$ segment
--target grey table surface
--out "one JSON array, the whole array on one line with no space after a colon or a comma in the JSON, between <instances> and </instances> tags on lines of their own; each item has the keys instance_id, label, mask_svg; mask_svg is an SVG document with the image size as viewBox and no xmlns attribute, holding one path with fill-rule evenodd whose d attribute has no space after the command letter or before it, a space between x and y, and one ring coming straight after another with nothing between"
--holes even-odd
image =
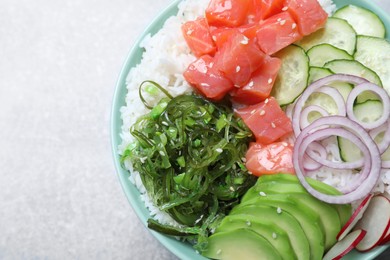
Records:
<instances>
[{"instance_id":1,"label":"grey table surface","mask_svg":"<svg viewBox=\"0 0 390 260\"><path fill-rule=\"evenodd\" d=\"M127 53L145 27L172 0L110 0L76 0L60 1L38 0L0 0L0 259L178 259L165 249L140 222L125 197L117 178L111 154L109 126L111 103L117 78ZM378 4L390 13L390 2L386 0L376 0Z\"/></svg>"}]
</instances>

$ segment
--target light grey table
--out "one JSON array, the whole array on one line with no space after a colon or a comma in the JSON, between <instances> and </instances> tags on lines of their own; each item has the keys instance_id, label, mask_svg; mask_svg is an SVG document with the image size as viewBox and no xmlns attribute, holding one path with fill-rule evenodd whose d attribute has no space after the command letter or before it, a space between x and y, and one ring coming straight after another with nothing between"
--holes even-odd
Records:
<instances>
[{"instance_id":1,"label":"light grey table","mask_svg":"<svg viewBox=\"0 0 390 260\"><path fill-rule=\"evenodd\" d=\"M109 129L110 108L116 80L129 49L146 26L171 0L110 0L76 0L60 1L38 0L0 0L0 259L176 259L143 226L128 203L118 181L111 156ZM376 1L390 12L390 3L386 0Z\"/></svg>"}]
</instances>

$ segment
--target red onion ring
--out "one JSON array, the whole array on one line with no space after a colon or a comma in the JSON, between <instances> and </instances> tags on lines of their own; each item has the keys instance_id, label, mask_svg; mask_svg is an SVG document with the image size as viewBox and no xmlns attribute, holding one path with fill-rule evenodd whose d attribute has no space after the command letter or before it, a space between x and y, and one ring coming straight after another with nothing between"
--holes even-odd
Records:
<instances>
[{"instance_id":1,"label":"red onion ring","mask_svg":"<svg viewBox=\"0 0 390 260\"><path fill-rule=\"evenodd\" d=\"M304 156L304 166L305 170L310 171L312 171L317 170L323 166L322 164L312 159L309 154L307 154L308 150ZM312 142L308 148L310 149L311 153L316 154L320 155L318 156L325 159L327 155L326 149L320 143L316 142Z\"/></svg>"},{"instance_id":2,"label":"red onion ring","mask_svg":"<svg viewBox=\"0 0 390 260\"><path fill-rule=\"evenodd\" d=\"M318 80L309 85L301 95L296 101L293 112L293 130L295 135L298 136L301 131L300 124L300 116L301 112L304 107L306 101L312 93L316 92L318 88L328 85L334 82L341 81L350 83L355 85L364 83L369 81L360 77L344 74L334 74ZM344 104L344 98L343 101Z\"/></svg>"},{"instance_id":3,"label":"red onion ring","mask_svg":"<svg viewBox=\"0 0 390 260\"><path fill-rule=\"evenodd\" d=\"M357 123L345 117L339 116L329 116L318 119L311 125L302 130L295 143L293 155L293 163L295 167L297 177L308 192L317 198L328 203L339 204L346 204L360 199L367 195L375 186L380 176L381 164L380 154L378 148L375 143L365 130ZM365 164L361 177L352 185L351 190L343 195L336 196L324 194L314 189L305 179L303 161L304 151L311 142L317 138L315 137L321 138L334 134L332 129L318 129L318 127L326 125L334 125L342 127L346 127L354 130L347 132L363 141L368 151L364 152ZM343 131L348 131L344 129L337 134L343 135Z\"/></svg>"},{"instance_id":4,"label":"red onion ring","mask_svg":"<svg viewBox=\"0 0 390 260\"><path fill-rule=\"evenodd\" d=\"M369 82L368 82L357 85L353 88L349 94L346 102L347 112L348 117L352 120L359 123L361 125L366 129L370 130L378 127L383 124L389 119L390 113L390 99L386 91L381 87ZM383 111L381 116L378 120L369 123L363 122L357 119L355 115L353 110L354 102L358 95L365 91L370 91L378 95L382 102L383 107Z\"/></svg>"}]
</instances>

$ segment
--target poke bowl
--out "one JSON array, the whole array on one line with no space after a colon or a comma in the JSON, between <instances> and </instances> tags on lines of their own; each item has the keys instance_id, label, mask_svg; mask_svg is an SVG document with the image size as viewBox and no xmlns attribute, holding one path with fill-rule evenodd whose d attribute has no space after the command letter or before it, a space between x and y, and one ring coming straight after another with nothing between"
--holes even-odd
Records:
<instances>
[{"instance_id":1,"label":"poke bowl","mask_svg":"<svg viewBox=\"0 0 390 260\"><path fill-rule=\"evenodd\" d=\"M197 58L202 57L204 53L195 55L190 43L184 39L183 34L191 36L193 29L192 27L183 32L183 23L190 21L196 21L205 11L210 1L206 0L198 1L192 0L182 1L173 1L163 12L154 19L135 44L128 55L124 64L117 83L113 101L111 119L111 134L112 148L115 164L119 179L125 194L131 205L142 222L147 226L152 226L154 222L150 222L150 218L167 224L170 220L170 216L160 215L160 208L153 206L153 198L148 197L142 177L132 173L140 169L134 170L132 159L124 158L127 152L133 145L133 138L130 129L134 128L138 118L140 118L145 114L156 112L159 113L153 118L156 119L161 115L161 108L163 111L169 104L160 101L167 98L173 100L178 96L187 95L193 97L192 92L196 89L197 96L206 97L201 103L196 103L195 107L207 106L211 106L216 103L224 102L225 98L220 96L220 92L217 94L210 93L201 88L192 87L198 83L191 81L191 77L187 76L183 76L183 73L190 68L191 64L195 63ZM283 67L284 51L292 46L288 53L293 52L299 49L307 58L306 70L309 71L310 67L316 67L324 66L324 64L318 65L310 65L309 52L313 45L304 45L313 40L309 37L316 38L321 38L323 33L318 35L318 27L316 30L307 34L301 38L292 37L293 41L284 47L274 51L274 44L263 44L262 47L266 57L271 57L270 62L272 66L276 65L278 68L272 77L267 74L265 82L273 85L274 81L281 81L281 76L277 79L279 73L288 69ZM166 230L160 232L156 231L160 227L157 222L157 227L153 228L152 233L164 246L174 254L181 259L208 259L200 253L198 248L194 247L195 242L193 236L189 239L185 239L178 233L167 234ZM334 17L335 12L351 5L359 7L372 13L379 19L387 33L380 36L368 36L370 37L383 38L383 41L389 41L388 33L390 29L390 18L383 10L370 1L362 0L333 0L335 7L331 10L326 10L332 3L331 1L320 1L325 11L329 12L327 18ZM263 103L279 103L282 110L290 119L294 119L302 113L303 109L299 110L294 107L299 103L298 98L293 98L279 94L285 91L278 92L274 91L266 99L261 97ZM241 111L245 111L246 106L252 108L246 112L250 113L255 109L251 106L255 106L259 101L254 101L252 103L241 106L240 104L243 99L247 99L247 92L240 96L238 91L232 92L232 89L237 88L234 83L228 90L221 90L225 94L229 91L228 97L233 97L234 109L225 111L217 116L226 118ZM347 255L343 256L346 259L372 259L388 248L388 244L382 244L374 247L368 251L352 249ZM234 199L240 200L245 196L249 189L255 187L258 179L252 180L250 187L241 188L245 191L236 194ZM335 73L331 70L337 71L337 66L331 60L326 67L326 71L332 71L332 74L345 75L349 73L342 70ZM379 86L388 91L389 89L386 84L386 79L381 78L377 81L369 76L369 82ZM354 209L359 207L359 204L365 197L359 192L361 196L347 202L353 206L350 213L351 217ZM337 49L342 49L353 58L350 59L355 61L354 54L358 45L355 41L353 44L353 50L343 49L345 46L337 46ZM380 194L385 193L385 188L389 184L382 180L380 187L375 186L376 194ZM292 139L287 135L283 134L282 140L280 136L275 138L282 141L283 145L290 142L294 143L297 139ZM300 91L297 96L301 97L306 89L315 81L314 79L309 83L309 75L306 75L304 90ZM276 22L283 25L288 24L288 20L283 16L275 18ZM238 129L242 121L248 124L243 116L238 116L239 120L232 126ZM245 134L253 132L249 123L249 132L246 128L234 133L236 136L243 133ZM230 65L234 66L231 74L235 72L241 72L245 70L243 66ZM354 187L351 192L365 188L370 191L373 190L374 186L370 187L363 185L359 185L362 187ZM240 183L235 186L228 187L232 193L236 192L244 184ZM178 164L184 168L181 155L176 155L175 160ZM257 140L265 140L255 134L245 142ZM246 155L241 153L239 160L244 165L248 162L248 158L240 158ZM288 28L298 30L296 22L291 22ZM219 46L223 46L229 38L234 38L235 36L229 34ZM144 156L139 158L139 164L143 164L149 159ZM156 132L149 132L149 136L155 136L159 129L148 129ZM349 181L353 182L355 179L347 179L340 181L344 185ZM238 82L242 79L232 77L229 81ZM327 45L327 42L316 42L315 46L320 45ZM220 122L217 117L214 128L220 126ZM241 142L233 144L237 146L237 150L241 150ZM370 157L381 156L379 153L372 152ZM360 33L354 28L355 35L356 39L359 37ZM202 52L207 49L208 45L201 45ZM319 175L308 175L323 181ZM210 56L215 57L217 51L213 50ZM150 96L146 97L139 93L143 91ZM383 170L377 170L379 175L384 175ZM281 6L279 9L284 9L283 12L287 12L285 6ZM262 107L257 110L258 114L262 114ZM296 137L305 130L299 129ZM191 139L195 146L198 139ZM146 130L141 128L137 129L141 133ZM291 147L291 153L298 151ZM282 60L281 64L277 62L276 58ZM272 124L270 128L274 132L275 128ZM248 82L235 84L248 85ZM237 182L242 181L240 176L236 180ZM231 208L223 214L228 215ZM327 28L324 23L319 27ZM189 104L184 103L182 110ZM226 125L223 125L221 129L227 129ZM292 107L293 112L289 111L288 107ZM325 182L332 186L332 182L325 181ZM325 50L327 56L333 56L330 54ZM146 106L153 104L149 110ZM338 21L341 17L332 18ZM293 133L293 122L290 127ZM376 183L380 178L385 178L377 176ZM190 164L187 157L185 163ZM176 180L181 181L181 177L177 177ZM264 55L258 58L264 60L264 56ZM294 168L294 173L300 169ZM260 190L260 196L265 195ZM171 55L174 62L169 60ZM242 38L244 41L246 46L246 38ZM146 67L151 71L144 71ZM219 111L219 107L212 109ZM315 111L318 115L322 111ZM215 151L220 152L218 146ZM196 156L192 152L190 157ZM280 124L287 125L286 121ZM301 75L299 71L294 74ZM253 145L245 148L256 147ZM350 62L343 59L344 62L348 63ZM286 172L279 169L278 172ZM249 175L255 175L251 171ZM344 204L337 201L336 204ZM361 60L356 62L362 64ZM157 52L164 52L161 55ZM215 42L215 37L211 39ZM382 56L387 56L384 52ZM250 71L252 76L254 71ZM342 80L337 77L337 81ZM303 156L299 158L303 161ZM279 211L279 206L275 208ZM199 218L192 222L197 222ZM246 183L245 178L242 182ZM284 1L275 1L279 3ZM348 81L347 85L352 83ZM356 86L362 82L359 81ZM224 149L225 145L220 147ZM139 127L143 126L142 122ZM295 21L298 19L293 17ZM262 35L266 35L265 31ZM300 63L299 67L303 67ZM125 118L133 118L128 120ZM385 135L389 133L385 131ZM247 171L246 167L242 167ZM249 184L249 176L247 181ZM171 231L176 229L168 229ZM317 36L312 36L317 33ZM315 58L310 59L315 61ZM255 121L259 120L256 117ZM211 234L206 235L211 237ZM158 72L156 77L156 70ZM217 81L220 83L224 81ZM159 109L152 109L158 107ZM310 123L316 122L314 120ZM328 102L326 97L325 101ZM385 105L382 106L386 109ZM309 164L314 167L313 164ZM165 49L165 51L160 50Z\"/></svg>"}]
</instances>

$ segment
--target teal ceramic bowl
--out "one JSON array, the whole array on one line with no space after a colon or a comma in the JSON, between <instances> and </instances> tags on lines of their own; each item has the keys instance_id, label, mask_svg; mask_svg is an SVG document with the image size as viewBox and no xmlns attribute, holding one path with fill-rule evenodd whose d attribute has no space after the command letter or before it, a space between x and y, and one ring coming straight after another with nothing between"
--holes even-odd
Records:
<instances>
[{"instance_id":1,"label":"teal ceramic bowl","mask_svg":"<svg viewBox=\"0 0 390 260\"><path fill-rule=\"evenodd\" d=\"M177 6L180 0L176 0L157 16L142 34L129 53L126 59L118 79L114 96L111 115L111 136L113 157L120 182L126 196L134 210L145 226L147 220L150 216L148 211L140 198L140 194L136 187L129 181L129 174L120 164L117 148L121 142L120 136L122 121L120 115L120 108L125 105L125 97L127 92L126 87L126 78L131 68L137 65L140 61L144 50L138 46L143 38L149 33L154 34L160 29L166 19L171 16L176 14L178 10ZM194 252L196 251L190 245L179 241L173 238L151 231L154 236L169 250L179 258L185 260L207 259ZM390 17L384 11L369 0L334 0L335 4L339 7L350 4L358 5L374 11L384 22L388 32L387 39L390 39ZM350 252L344 259L359 260L373 259L385 250L389 246L382 246L363 254L355 251Z\"/></svg>"}]
</instances>

